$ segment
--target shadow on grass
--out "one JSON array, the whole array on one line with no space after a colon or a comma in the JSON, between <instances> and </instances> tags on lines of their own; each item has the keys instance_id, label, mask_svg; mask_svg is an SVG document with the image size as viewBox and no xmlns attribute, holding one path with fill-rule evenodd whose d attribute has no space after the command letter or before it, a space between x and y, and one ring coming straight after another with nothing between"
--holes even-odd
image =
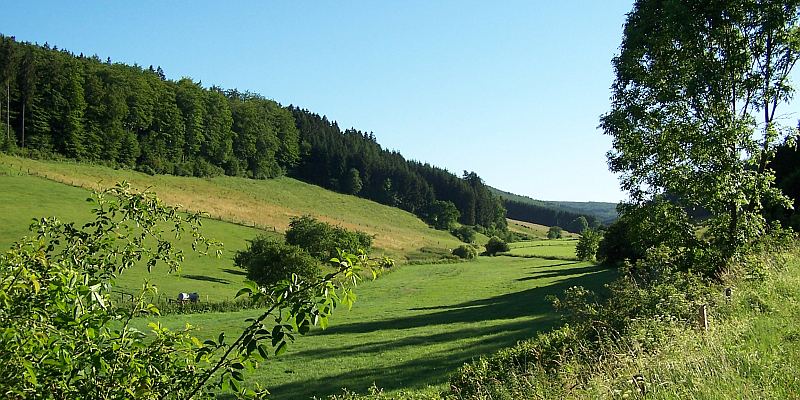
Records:
<instances>
[{"instance_id":1,"label":"shadow on grass","mask_svg":"<svg viewBox=\"0 0 800 400\"><path fill-rule=\"evenodd\" d=\"M572 286L580 285L599 292L603 290L603 284L612 280L616 273L600 265L544 272L565 278L543 286L484 299L443 306L411 309L427 313L399 318L332 326L325 331L313 331L312 335L369 333L379 331L386 337L386 331L395 331L394 338L373 342L349 343L318 350L310 350L286 355L294 361L302 362L336 357L371 353L379 357L385 352L397 357L395 350L408 349L400 354L414 354L412 359L392 365L352 365L348 372L328 375L323 378L296 380L269 388L274 399L305 399L315 396L323 398L331 394L339 394L344 387L363 393L373 382L380 388L391 390L422 387L446 382L448 376L464 363L483 355L489 355L502 348L514 345L517 341L532 337L538 332L551 330L560 320L545 297L549 295L562 295L564 290ZM485 327L471 327L426 335L411 336L403 330L428 326L478 322L503 320ZM426 346L461 340L471 343L427 353L423 352Z\"/></svg>"},{"instance_id":2,"label":"shadow on grass","mask_svg":"<svg viewBox=\"0 0 800 400\"><path fill-rule=\"evenodd\" d=\"M523 281L553 278L566 274L571 275L577 274L594 273L599 270L604 270L606 267L591 265L590 266L570 268L557 271L537 271L531 272L529 276L516 279L518 281ZM561 266L572 264L576 264L577 262L569 263L557 264Z\"/></svg>"},{"instance_id":3,"label":"shadow on grass","mask_svg":"<svg viewBox=\"0 0 800 400\"><path fill-rule=\"evenodd\" d=\"M481 355L490 355L499 349L513 345L518 341L531 337L538 331L535 321L526 320L493 326L488 329L467 329L379 344L369 345L371 351L395 350L398 344L405 346L423 346L433 341L451 341L467 337L477 336L481 339L464 346L419 354L415 358L391 365L371 366L353 364L349 371L328 375L321 379L304 379L269 387L273 400L296 399L308 399L314 396L323 399L332 394L340 394L344 388L364 394L374 382L377 387L387 390L422 388L428 385L446 382L450 375L466 362L476 359ZM359 345L354 345L349 351L360 354ZM555 321L556 317L552 317L545 321L548 327Z\"/></svg>"},{"instance_id":4,"label":"shadow on grass","mask_svg":"<svg viewBox=\"0 0 800 400\"><path fill-rule=\"evenodd\" d=\"M548 265L544 266L530 267L531 268L535 268L538 270L542 269L543 267L546 268L561 267L559 266L571 265L579 263L579 261L572 261L570 262L566 262L555 264Z\"/></svg>"},{"instance_id":5,"label":"shadow on grass","mask_svg":"<svg viewBox=\"0 0 800 400\"><path fill-rule=\"evenodd\" d=\"M182 278L194 280L206 281L218 283L223 284L229 284L231 283L227 280L218 278L205 275L196 275L182 274L181 277Z\"/></svg>"},{"instance_id":6,"label":"shadow on grass","mask_svg":"<svg viewBox=\"0 0 800 400\"><path fill-rule=\"evenodd\" d=\"M247 274L247 272L242 270L224 269L221 271L223 272L235 275L246 276Z\"/></svg>"}]
</instances>

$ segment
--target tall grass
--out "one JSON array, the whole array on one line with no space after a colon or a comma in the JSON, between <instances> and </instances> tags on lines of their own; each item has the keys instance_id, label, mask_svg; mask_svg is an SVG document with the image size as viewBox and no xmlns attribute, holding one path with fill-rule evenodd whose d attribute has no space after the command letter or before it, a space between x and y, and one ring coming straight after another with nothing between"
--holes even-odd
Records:
<instances>
[{"instance_id":1,"label":"tall grass","mask_svg":"<svg viewBox=\"0 0 800 400\"><path fill-rule=\"evenodd\" d=\"M759 278L739 272L727 274L719 283L709 286L711 293L705 302L709 313L708 329L699 327L699 316L679 317L666 310L663 315L656 314L646 319L630 321L625 332L598 335L594 341L566 326L462 367L452 379L453 390L446 395L461 399L605 398L650 399L800 399L800 329L796 321L800 315L800 258L795 251L776 253L762 253L743 262L755 264L769 272ZM740 270L753 270L753 265L741 266ZM727 288L732 288L730 298L724 294ZM663 299L665 305L673 300Z\"/></svg>"}]
</instances>

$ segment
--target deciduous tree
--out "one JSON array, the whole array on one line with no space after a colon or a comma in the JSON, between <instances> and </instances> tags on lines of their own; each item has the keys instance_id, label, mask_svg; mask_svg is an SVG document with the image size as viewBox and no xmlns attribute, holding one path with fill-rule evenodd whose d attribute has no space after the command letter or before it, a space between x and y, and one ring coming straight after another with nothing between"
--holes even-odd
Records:
<instances>
[{"instance_id":1,"label":"deciduous tree","mask_svg":"<svg viewBox=\"0 0 800 400\"><path fill-rule=\"evenodd\" d=\"M576 255L579 260L585 261L594 259L597 252L599 243L601 239L601 234L592 228L586 227L581 231L579 240L576 246Z\"/></svg>"},{"instance_id":2,"label":"deciduous tree","mask_svg":"<svg viewBox=\"0 0 800 400\"><path fill-rule=\"evenodd\" d=\"M620 55L612 59L616 74L611 111L601 117L601 127L613 140L613 148L608 154L610 169L621 175L621 187L629 192L634 203L644 203L666 193L677 195L684 206L704 206L715 214L713 231L725 248L730 249L763 231L764 225L759 212L764 202L788 204L786 198L770 185L774 177L767 166L776 146L797 132L779 124L779 107L790 100L794 92L789 76L800 54L800 38L798 28L798 0L691 2L672 0L638 0L628 15Z\"/></svg>"}]
</instances>

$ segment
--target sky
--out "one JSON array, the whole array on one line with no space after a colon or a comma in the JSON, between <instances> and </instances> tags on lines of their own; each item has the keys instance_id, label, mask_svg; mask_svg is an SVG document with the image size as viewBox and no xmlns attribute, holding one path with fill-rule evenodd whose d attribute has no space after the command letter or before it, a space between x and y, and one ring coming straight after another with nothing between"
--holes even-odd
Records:
<instances>
[{"instance_id":1,"label":"sky","mask_svg":"<svg viewBox=\"0 0 800 400\"><path fill-rule=\"evenodd\" d=\"M632 7L632 1L383 1L132 1L6 1L0 2L0 33L22 41L35 42L128 64L161 66L168 79L192 78L207 87L214 85L257 93L285 105L295 105L336 121L340 127L373 132L381 145L412 159L444 168L460 176L464 170L476 172L489 186L541 200L617 202L626 198L615 175L608 171L605 154L611 147L611 139L598 129L599 117L609 110L614 73L610 60L619 52L625 15Z\"/></svg>"}]
</instances>

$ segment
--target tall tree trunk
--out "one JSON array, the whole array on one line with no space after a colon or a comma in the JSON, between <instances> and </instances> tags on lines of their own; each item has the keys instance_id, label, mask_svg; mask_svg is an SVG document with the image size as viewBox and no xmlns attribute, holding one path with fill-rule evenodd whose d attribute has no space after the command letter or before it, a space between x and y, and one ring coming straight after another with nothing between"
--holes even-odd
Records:
<instances>
[{"instance_id":1,"label":"tall tree trunk","mask_svg":"<svg viewBox=\"0 0 800 400\"><path fill-rule=\"evenodd\" d=\"M772 77L772 72L771 67L773 47L772 31L769 31L767 36L766 49L766 57L764 79L764 97L763 101L764 113L764 140L759 161L757 172L759 176L764 174L769 160L769 152L771 145L770 131L772 127L773 116L770 112L770 103L772 100L769 96L769 88ZM747 211L751 212L755 210L757 196L754 196L748 204Z\"/></svg>"}]
</instances>

